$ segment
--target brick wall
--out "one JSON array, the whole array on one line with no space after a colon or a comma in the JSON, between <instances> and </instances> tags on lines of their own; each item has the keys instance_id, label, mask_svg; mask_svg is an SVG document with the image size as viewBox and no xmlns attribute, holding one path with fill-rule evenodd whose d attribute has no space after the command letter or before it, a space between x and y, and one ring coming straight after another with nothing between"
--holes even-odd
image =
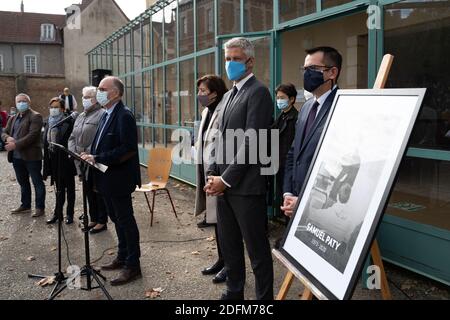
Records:
<instances>
[{"instance_id":1,"label":"brick wall","mask_svg":"<svg viewBox=\"0 0 450 320\"><path fill-rule=\"evenodd\" d=\"M46 118L48 115L48 104L50 99L61 94L65 86L65 79L63 76L35 75L0 75L0 99L4 108L8 110L15 105L15 96L19 93L23 92L27 94L31 97L31 101L32 108L40 113Z\"/></svg>"}]
</instances>

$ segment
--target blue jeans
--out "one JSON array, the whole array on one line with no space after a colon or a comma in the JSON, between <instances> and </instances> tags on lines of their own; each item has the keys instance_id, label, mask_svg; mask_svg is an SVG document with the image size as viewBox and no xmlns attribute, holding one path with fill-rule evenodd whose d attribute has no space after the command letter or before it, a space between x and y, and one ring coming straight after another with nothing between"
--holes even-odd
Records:
<instances>
[{"instance_id":1,"label":"blue jeans","mask_svg":"<svg viewBox=\"0 0 450 320\"><path fill-rule=\"evenodd\" d=\"M30 176L33 183L35 190L35 197L36 209L45 209L45 201L46 193L45 186L43 182L43 178L41 173L42 165L42 161L25 161L21 159L13 159L13 165L16 175L17 180L21 188L21 206L27 209L31 209L31 195Z\"/></svg>"}]
</instances>

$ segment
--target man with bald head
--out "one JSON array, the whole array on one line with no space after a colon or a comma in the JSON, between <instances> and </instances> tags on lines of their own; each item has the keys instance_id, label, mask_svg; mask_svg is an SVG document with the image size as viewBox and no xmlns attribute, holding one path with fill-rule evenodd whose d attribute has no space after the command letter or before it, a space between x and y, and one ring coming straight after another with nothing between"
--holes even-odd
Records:
<instances>
[{"instance_id":1,"label":"man with bald head","mask_svg":"<svg viewBox=\"0 0 450 320\"><path fill-rule=\"evenodd\" d=\"M76 100L74 96L70 93L70 89L69 88L65 88L62 95L60 97L65 103L66 112L71 113L75 111L77 111L78 105Z\"/></svg>"},{"instance_id":2,"label":"man with bald head","mask_svg":"<svg viewBox=\"0 0 450 320\"><path fill-rule=\"evenodd\" d=\"M135 190L137 186L141 186L140 168L138 156L137 130L135 118L130 110L123 104L122 99L124 92L124 86L121 80L115 77L107 77L100 83L97 94L97 102L104 107L106 111L99 124L97 132L90 150L90 154L82 154L83 159L92 163L100 163L109 167L106 173L94 172L94 187L104 198L108 213L115 226L118 239L118 255L111 263L102 267L105 271L120 270L119 276L111 281L112 286L123 285L141 277L140 258L139 232L134 215L131 195Z\"/></svg>"}]
</instances>

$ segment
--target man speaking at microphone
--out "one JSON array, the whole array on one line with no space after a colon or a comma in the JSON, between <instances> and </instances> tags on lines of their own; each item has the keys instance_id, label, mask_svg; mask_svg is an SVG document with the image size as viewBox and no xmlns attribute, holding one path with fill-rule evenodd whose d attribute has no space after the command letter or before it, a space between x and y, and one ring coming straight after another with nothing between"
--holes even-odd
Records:
<instances>
[{"instance_id":1,"label":"man speaking at microphone","mask_svg":"<svg viewBox=\"0 0 450 320\"><path fill-rule=\"evenodd\" d=\"M100 83L97 94L98 103L106 108L106 112L100 121L98 129L91 148L91 154L82 154L83 159L91 163L100 163L109 167L106 173L94 171L94 184L97 190L104 198L108 213L115 226L118 239L118 255L111 263L102 267L104 271L120 270L119 275L110 282L112 286L123 285L141 277L139 232L134 215L131 195L135 190L137 186L141 186L140 168L138 156L137 131L135 119L130 110L123 104L122 99L124 92L124 85L118 77L107 77Z\"/></svg>"}]
</instances>

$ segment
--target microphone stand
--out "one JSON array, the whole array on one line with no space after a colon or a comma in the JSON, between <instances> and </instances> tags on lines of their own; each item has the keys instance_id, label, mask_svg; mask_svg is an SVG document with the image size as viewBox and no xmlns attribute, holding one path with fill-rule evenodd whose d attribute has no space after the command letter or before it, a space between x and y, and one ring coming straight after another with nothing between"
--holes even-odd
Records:
<instances>
[{"instance_id":1,"label":"microphone stand","mask_svg":"<svg viewBox=\"0 0 450 320\"><path fill-rule=\"evenodd\" d=\"M61 197L63 190L61 190L62 176L63 173L61 163L62 157L62 150L56 150L57 181L55 181L56 185L56 194L57 204L55 210L55 214L58 220L58 272L53 276L47 276L31 274L28 275L29 278L46 279L50 279L54 277L55 284L47 300L54 300L67 286L66 282L68 278L64 274L62 270L62 235L63 207L60 202ZM60 288L61 284L63 286Z\"/></svg>"},{"instance_id":2,"label":"microphone stand","mask_svg":"<svg viewBox=\"0 0 450 320\"><path fill-rule=\"evenodd\" d=\"M85 244L85 257L86 265L81 268L80 275L83 276L87 276L86 281L87 285L86 288L81 288L81 290L88 291L96 289L101 289L109 301L113 299L106 289L100 278L106 281L106 279L100 272L96 270L92 267L90 258L89 235L88 219L87 188L87 177L86 173L89 166L97 170L96 167L90 164L84 160L78 155L74 153L62 146L55 144L54 146L60 149L60 152L65 152L75 159L81 162L80 168L82 177L83 219L84 246ZM66 284L55 292L55 297L66 288L68 284ZM92 284L94 280L97 284L97 286L93 287Z\"/></svg>"}]
</instances>

